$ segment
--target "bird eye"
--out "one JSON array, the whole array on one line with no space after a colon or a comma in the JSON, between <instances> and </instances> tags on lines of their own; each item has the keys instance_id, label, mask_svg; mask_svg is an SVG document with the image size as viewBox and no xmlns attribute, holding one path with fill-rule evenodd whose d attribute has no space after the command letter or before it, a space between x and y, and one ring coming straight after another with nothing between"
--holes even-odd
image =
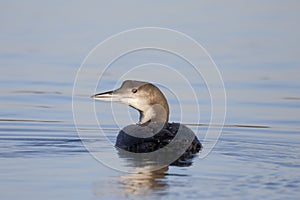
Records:
<instances>
[{"instance_id":1,"label":"bird eye","mask_svg":"<svg viewBox=\"0 0 300 200\"><path fill-rule=\"evenodd\" d=\"M134 88L133 90L132 88L132 92L135 93L137 92L137 89Z\"/></svg>"}]
</instances>

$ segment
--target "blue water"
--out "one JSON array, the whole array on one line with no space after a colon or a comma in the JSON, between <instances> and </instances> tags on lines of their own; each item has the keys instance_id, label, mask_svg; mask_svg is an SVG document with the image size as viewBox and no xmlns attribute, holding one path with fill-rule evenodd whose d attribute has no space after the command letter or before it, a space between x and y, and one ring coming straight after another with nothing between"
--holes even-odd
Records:
<instances>
[{"instance_id":1,"label":"blue water","mask_svg":"<svg viewBox=\"0 0 300 200\"><path fill-rule=\"evenodd\" d=\"M295 1L273 1L271 6L268 2L257 1L247 2L228 2L226 6L219 3L188 3L172 2L155 5L137 2L116 4L111 3L101 4L95 2L91 5L78 1L71 4L52 2L26 1L26 4L8 2L2 3L0 15L1 30L0 61L0 199L179 199L298 199L300 192L300 112L299 51L300 29L298 25L299 13L299 3ZM147 66L136 72L133 77L144 75L158 83L169 83L170 88L159 85L168 98L171 109L170 121L187 123L206 146L214 141L205 141L205 136L211 117L211 103L209 93L204 80L196 76L190 65L178 57L165 52L148 50L127 55L116 61L103 76L103 84L97 85L87 78L94 76L89 73L77 97L82 106L78 110L82 117L79 125L73 123L72 94L75 77L80 66L88 52L100 42L112 35L124 30L142 26L160 26L174 29L189 35L203 45L211 55L218 67L223 78L227 96L225 125L217 144L205 158L201 158L201 153L194 158L192 166L186 167L170 166L155 173L145 169L135 169L129 159L119 157L116 150L111 148L110 142L114 142L120 128L138 119L138 113L124 105L96 102L95 107L101 127L94 123L85 106L95 102L89 98L94 89L101 91L113 89L120 77L134 66L149 62L161 63L172 67L188 78L199 100L196 105L193 98L183 85L184 81L172 74L164 73L156 66ZM107 160L130 169L142 171L142 173L128 173L119 171L96 160L85 148L84 144L99 145L97 151ZM80 140L76 127L86 132L85 143ZM196 120L199 105L200 121ZM98 134L100 127L106 135ZM96 68L104 69L100 64Z\"/></svg>"}]
</instances>

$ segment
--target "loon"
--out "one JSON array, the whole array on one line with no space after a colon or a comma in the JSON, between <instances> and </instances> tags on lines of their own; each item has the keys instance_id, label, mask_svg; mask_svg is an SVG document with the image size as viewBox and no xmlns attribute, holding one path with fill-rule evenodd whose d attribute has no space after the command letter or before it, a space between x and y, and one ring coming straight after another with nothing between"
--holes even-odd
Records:
<instances>
[{"instance_id":1,"label":"loon","mask_svg":"<svg viewBox=\"0 0 300 200\"><path fill-rule=\"evenodd\" d=\"M152 84L147 82L132 80L125 80L119 89L109 91L93 95L91 98L98 100L123 103L139 111L140 116L137 124L127 126L120 131L117 138L115 146L127 151L137 153L145 153L155 151L168 145L180 131L180 135L192 135L188 144L184 150L185 154L189 155L198 153L202 149L202 145L191 129L180 123L169 123L169 106L166 98L159 88ZM181 137L180 140L184 141L187 138Z\"/></svg>"}]
</instances>

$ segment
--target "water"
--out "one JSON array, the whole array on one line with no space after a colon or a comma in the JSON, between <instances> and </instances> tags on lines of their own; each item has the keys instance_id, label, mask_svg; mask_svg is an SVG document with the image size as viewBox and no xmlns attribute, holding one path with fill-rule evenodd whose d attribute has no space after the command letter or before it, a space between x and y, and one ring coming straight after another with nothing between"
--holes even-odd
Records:
<instances>
[{"instance_id":1,"label":"water","mask_svg":"<svg viewBox=\"0 0 300 200\"><path fill-rule=\"evenodd\" d=\"M0 80L0 199L172 199L176 198L207 199L298 199L300 188L300 133L299 58L298 53L299 29L297 25L299 3L292 1L285 2L275 1L271 5L257 1L245 3L233 2L224 7L215 3L183 4L173 1L171 10L170 4L146 5L135 2L134 6L124 4L117 7L112 4L89 6L76 1L71 5L54 2L42 3L27 0L26 4L3 3L0 21L2 44L0 48L1 67ZM188 34L206 47L218 66L224 80L227 96L227 114L224 128L216 146L206 158L200 160L201 154L194 158L192 166L186 167L172 167L153 173L146 169L137 169L144 172L139 174L129 174L112 169L100 163L90 155L79 138L74 124L72 112L72 93L74 80L78 69L87 53L97 44L113 34L123 30L144 25L168 27ZM161 85L162 90L166 93L171 107L171 121L181 121L188 124L202 123L201 126L189 126L203 142L211 115L209 94L202 78L197 79L187 63L175 56L166 53L148 50L131 54L115 62L104 76L103 84L98 86L97 91L112 89L122 73L139 64L154 62L166 64L173 67L189 78L199 98L200 121L196 120L197 111L193 99L185 95L180 100L176 99L176 93L187 94L180 79L169 75L168 81L172 84L171 91ZM97 135L99 128L89 116L85 106L79 109L83 119L79 125L87 134L85 139L88 144L99 144L100 153L112 162L136 170L128 159L118 157L117 153L109 144L114 142L120 126L137 121L137 113L123 105L113 105L96 102L97 117L106 136ZM87 79L78 99L84 105L94 102L88 98L96 85ZM166 75L158 72L153 65L152 71L146 66L136 73L141 76L148 68L147 75L159 83L166 83ZM180 107L189 114L181 118ZM184 10L185 16L180 16L178 10ZM112 109L119 114L113 119Z\"/></svg>"}]
</instances>

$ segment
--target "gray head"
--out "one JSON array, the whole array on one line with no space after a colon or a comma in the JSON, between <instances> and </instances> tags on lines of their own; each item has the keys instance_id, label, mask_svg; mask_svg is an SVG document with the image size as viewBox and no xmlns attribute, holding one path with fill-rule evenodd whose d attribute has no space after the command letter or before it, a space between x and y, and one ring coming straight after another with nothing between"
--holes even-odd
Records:
<instances>
[{"instance_id":1,"label":"gray head","mask_svg":"<svg viewBox=\"0 0 300 200\"><path fill-rule=\"evenodd\" d=\"M162 92L155 86L153 84L146 82L130 80L125 80L122 84L120 88L115 90L97 94L93 95L92 98L99 100L105 101L109 101L120 102L128 105L136 109L140 112L140 119L139 123L143 124L147 122L157 122L164 123L168 122L169 114L169 107L166 99Z\"/></svg>"}]
</instances>

